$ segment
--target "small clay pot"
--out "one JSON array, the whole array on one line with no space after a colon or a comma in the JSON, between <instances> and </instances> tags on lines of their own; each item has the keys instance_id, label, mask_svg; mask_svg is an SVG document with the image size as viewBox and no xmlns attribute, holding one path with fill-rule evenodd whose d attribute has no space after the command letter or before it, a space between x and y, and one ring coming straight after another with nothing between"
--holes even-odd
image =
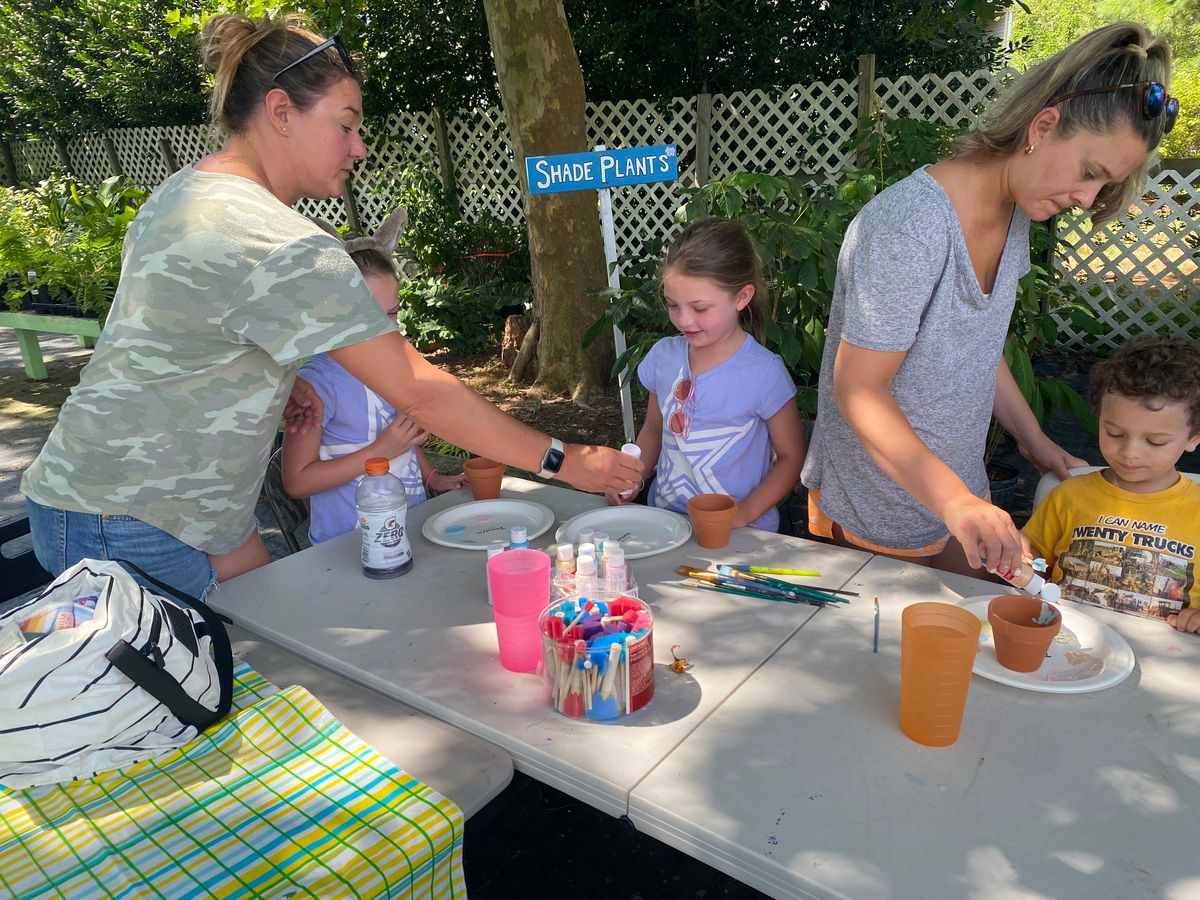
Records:
<instances>
[{"instance_id":1,"label":"small clay pot","mask_svg":"<svg viewBox=\"0 0 1200 900\"><path fill-rule=\"evenodd\" d=\"M995 598L989 603L988 614L997 660L1004 667L1017 672L1032 672L1039 669L1045 659L1051 643L1058 634L1061 627L1061 612L1051 605L1054 616L1049 624L1041 625L1034 623L1041 612L1043 601L1037 598L1023 595L1004 595Z\"/></svg>"},{"instance_id":2,"label":"small clay pot","mask_svg":"<svg viewBox=\"0 0 1200 900\"><path fill-rule=\"evenodd\" d=\"M505 466L501 463L479 457L473 457L464 464L464 471L467 477L473 497L477 500L497 499L500 495L501 487Z\"/></svg>"},{"instance_id":3,"label":"small clay pot","mask_svg":"<svg viewBox=\"0 0 1200 900\"><path fill-rule=\"evenodd\" d=\"M690 498L687 505L689 518L692 524L696 540L699 546L710 549L723 548L728 544L734 518L736 514L737 504L734 498L721 494L701 494Z\"/></svg>"}]
</instances>

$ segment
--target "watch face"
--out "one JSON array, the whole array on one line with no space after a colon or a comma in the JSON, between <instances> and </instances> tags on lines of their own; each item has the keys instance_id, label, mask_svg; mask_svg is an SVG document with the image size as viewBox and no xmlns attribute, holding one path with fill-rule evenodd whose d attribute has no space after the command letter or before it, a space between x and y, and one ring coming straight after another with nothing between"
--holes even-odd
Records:
<instances>
[{"instance_id":1,"label":"watch face","mask_svg":"<svg viewBox=\"0 0 1200 900\"><path fill-rule=\"evenodd\" d=\"M543 468L549 471L557 473L560 469L565 459L565 455L564 451L552 447L547 452L543 461Z\"/></svg>"}]
</instances>

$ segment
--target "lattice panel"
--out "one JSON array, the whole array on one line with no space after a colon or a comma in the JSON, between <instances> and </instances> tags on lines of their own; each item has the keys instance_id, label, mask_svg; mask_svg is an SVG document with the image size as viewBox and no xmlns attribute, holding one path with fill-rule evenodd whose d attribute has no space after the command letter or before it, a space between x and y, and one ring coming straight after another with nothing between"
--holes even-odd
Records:
<instances>
[{"instance_id":1,"label":"lattice panel","mask_svg":"<svg viewBox=\"0 0 1200 900\"><path fill-rule=\"evenodd\" d=\"M827 84L795 85L778 94L758 90L713 96L710 175L716 179L738 171L756 170L792 175L808 175L823 179L832 178L853 161L844 146L855 132L857 119L857 88L846 80L836 80Z\"/></svg>"},{"instance_id":2,"label":"lattice panel","mask_svg":"<svg viewBox=\"0 0 1200 900\"><path fill-rule=\"evenodd\" d=\"M465 218L476 219L485 212L505 221L523 222L523 209L518 170L511 146L505 117L501 109L493 107L482 110L461 111L446 124L460 200L460 210Z\"/></svg>"},{"instance_id":3,"label":"lattice panel","mask_svg":"<svg viewBox=\"0 0 1200 900\"><path fill-rule=\"evenodd\" d=\"M639 250L646 241L674 232L673 215L685 200L682 188L695 185L696 114L694 100L676 97L664 108L649 101L609 101L587 105L587 135L590 148L602 143L609 149L666 144L677 145L679 178L675 183L661 182L614 190L611 194L616 242L619 255Z\"/></svg>"},{"instance_id":4,"label":"lattice panel","mask_svg":"<svg viewBox=\"0 0 1200 900\"><path fill-rule=\"evenodd\" d=\"M368 157L355 170L355 197L361 221L365 229L374 230L398 204L391 187L393 175L400 169L410 165L426 165L436 170L438 166L435 121L434 114L427 112L389 114L385 121L366 123L362 134L368 147Z\"/></svg>"},{"instance_id":5,"label":"lattice panel","mask_svg":"<svg viewBox=\"0 0 1200 900\"><path fill-rule=\"evenodd\" d=\"M1178 333L1200 338L1200 269L1197 264L1197 250L1200 245L1200 171L1188 178L1174 170L1163 170L1151 178L1141 202L1132 207L1129 215L1095 229L1085 215L1064 214L1056 222L1058 236L1064 247L1053 261L1068 283L1074 284L1097 313L1107 332L1101 335L1077 334L1061 316L1055 316L1068 339L1063 342L1064 347L1094 349L1118 347L1127 338L1140 333Z\"/></svg>"},{"instance_id":6,"label":"lattice panel","mask_svg":"<svg viewBox=\"0 0 1200 900\"><path fill-rule=\"evenodd\" d=\"M48 140L17 143L13 145L14 155L17 160L23 176L36 183L45 179L53 172L61 168L61 163L58 157L57 152L52 142Z\"/></svg>"},{"instance_id":7,"label":"lattice panel","mask_svg":"<svg viewBox=\"0 0 1200 900\"><path fill-rule=\"evenodd\" d=\"M85 133L69 140L67 144L68 156L71 162L70 171L72 176L85 183L98 184L114 174L104 147L102 136L96 133Z\"/></svg>"},{"instance_id":8,"label":"lattice panel","mask_svg":"<svg viewBox=\"0 0 1200 900\"><path fill-rule=\"evenodd\" d=\"M988 69L981 69L971 73L953 72L943 76L930 74L919 76L902 76L896 79L876 78L874 86L878 109L897 117L906 116L939 123L960 129L975 125L982 114L986 103L1007 81L1015 71L1006 69L994 72Z\"/></svg>"}]
</instances>

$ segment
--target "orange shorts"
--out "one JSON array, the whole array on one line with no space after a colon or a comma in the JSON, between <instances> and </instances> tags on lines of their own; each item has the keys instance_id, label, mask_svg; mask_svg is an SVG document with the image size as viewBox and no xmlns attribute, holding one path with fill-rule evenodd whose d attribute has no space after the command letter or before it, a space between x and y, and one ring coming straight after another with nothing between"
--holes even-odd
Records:
<instances>
[{"instance_id":1,"label":"orange shorts","mask_svg":"<svg viewBox=\"0 0 1200 900\"><path fill-rule=\"evenodd\" d=\"M950 538L948 534L935 543L914 549L896 549L873 543L850 532L831 519L820 510L819 505L820 492L815 489L808 489L808 529L811 534L827 538L836 542L872 552L895 557L922 558L935 556L942 552Z\"/></svg>"}]
</instances>

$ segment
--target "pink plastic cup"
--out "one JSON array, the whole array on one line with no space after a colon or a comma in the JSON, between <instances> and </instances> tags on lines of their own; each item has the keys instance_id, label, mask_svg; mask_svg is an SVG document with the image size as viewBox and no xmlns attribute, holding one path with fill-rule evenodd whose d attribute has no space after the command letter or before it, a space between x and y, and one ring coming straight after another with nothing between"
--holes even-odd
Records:
<instances>
[{"instance_id":1,"label":"pink plastic cup","mask_svg":"<svg viewBox=\"0 0 1200 900\"><path fill-rule=\"evenodd\" d=\"M535 672L542 655L542 640L538 625L539 613L549 604L551 559L547 553L531 549L517 549L498 554L486 563L497 630L500 662L506 669L516 672Z\"/></svg>"}]
</instances>

